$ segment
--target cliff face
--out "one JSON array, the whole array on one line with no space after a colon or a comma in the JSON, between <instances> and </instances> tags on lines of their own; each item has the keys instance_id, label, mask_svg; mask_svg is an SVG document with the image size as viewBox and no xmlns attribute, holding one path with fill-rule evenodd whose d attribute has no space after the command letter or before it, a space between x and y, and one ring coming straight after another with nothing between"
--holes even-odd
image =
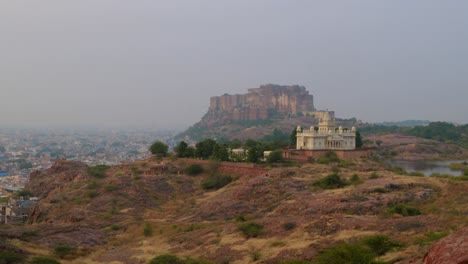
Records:
<instances>
[{"instance_id":1,"label":"cliff face","mask_svg":"<svg viewBox=\"0 0 468 264\"><path fill-rule=\"evenodd\" d=\"M211 123L219 123L245 120L249 121L266 119L274 115L295 115L302 112L314 111L313 96L302 86L295 85L291 86L283 86L270 84L263 85L258 88L249 89L247 94L237 95L226 95L211 97L209 110L203 119Z\"/></svg>"}]
</instances>

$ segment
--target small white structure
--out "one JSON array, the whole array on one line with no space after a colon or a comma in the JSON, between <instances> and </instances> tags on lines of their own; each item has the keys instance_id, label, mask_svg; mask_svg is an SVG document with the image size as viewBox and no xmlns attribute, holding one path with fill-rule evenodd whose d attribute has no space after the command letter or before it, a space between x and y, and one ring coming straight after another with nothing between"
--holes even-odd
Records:
<instances>
[{"instance_id":1,"label":"small white structure","mask_svg":"<svg viewBox=\"0 0 468 264\"><path fill-rule=\"evenodd\" d=\"M331 117L328 111L320 120L318 128L312 127L308 130L303 130L299 125L296 130L297 132L296 138L297 137L296 149L301 150L354 150L355 148L356 130L354 126L350 129L341 127L336 128L335 123L335 119Z\"/></svg>"}]
</instances>

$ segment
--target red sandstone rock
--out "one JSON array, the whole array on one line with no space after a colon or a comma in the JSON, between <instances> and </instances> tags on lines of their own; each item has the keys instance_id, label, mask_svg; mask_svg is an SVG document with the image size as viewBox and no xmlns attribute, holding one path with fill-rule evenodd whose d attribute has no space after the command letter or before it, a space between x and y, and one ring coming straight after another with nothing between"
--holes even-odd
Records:
<instances>
[{"instance_id":1,"label":"red sandstone rock","mask_svg":"<svg viewBox=\"0 0 468 264\"><path fill-rule=\"evenodd\" d=\"M423 262L425 264L468 264L468 227L464 227L448 236L446 238L442 239L434 244L429 251L425 256Z\"/></svg>"},{"instance_id":2,"label":"red sandstone rock","mask_svg":"<svg viewBox=\"0 0 468 264\"><path fill-rule=\"evenodd\" d=\"M260 88L249 89L247 94L239 95L230 95L226 94L221 96L211 97L210 102L210 107L207 116L208 119L217 120L221 122L247 120L260 120L265 119L274 114L290 115L289 114L295 115L300 112L314 111L313 96L302 86L295 85L291 86L284 86L269 84L260 86Z\"/></svg>"}]
</instances>

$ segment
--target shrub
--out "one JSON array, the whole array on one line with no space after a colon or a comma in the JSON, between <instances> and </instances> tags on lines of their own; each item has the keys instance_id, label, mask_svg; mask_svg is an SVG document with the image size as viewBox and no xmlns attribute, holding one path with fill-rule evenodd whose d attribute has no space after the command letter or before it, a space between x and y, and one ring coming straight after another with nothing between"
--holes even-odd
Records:
<instances>
[{"instance_id":1,"label":"shrub","mask_svg":"<svg viewBox=\"0 0 468 264\"><path fill-rule=\"evenodd\" d=\"M303 260L287 260L289 261L285 261L278 263L281 264L310 264L311 262Z\"/></svg>"},{"instance_id":2,"label":"shrub","mask_svg":"<svg viewBox=\"0 0 468 264\"><path fill-rule=\"evenodd\" d=\"M359 176L355 173L351 176L350 181L353 184L358 184L362 183L362 181Z\"/></svg>"},{"instance_id":3,"label":"shrub","mask_svg":"<svg viewBox=\"0 0 468 264\"><path fill-rule=\"evenodd\" d=\"M421 213L419 209L415 207L410 206L403 204L398 204L391 206L387 211L387 213L392 214L399 214L403 216L412 216L421 215Z\"/></svg>"},{"instance_id":4,"label":"shrub","mask_svg":"<svg viewBox=\"0 0 468 264\"><path fill-rule=\"evenodd\" d=\"M97 191L95 190L89 190L88 189L87 194L89 198L93 198L97 196Z\"/></svg>"},{"instance_id":5,"label":"shrub","mask_svg":"<svg viewBox=\"0 0 468 264\"><path fill-rule=\"evenodd\" d=\"M326 249L319 253L316 257L314 263L321 264L371 264L376 262L373 262L374 254L369 248L356 244L341 244L334 247Z\"/></svg>"},{"instance_id":6,"label":"shrub","mask_svg":"<svg viewBox=\"0 0 468 264\"><path fill-rule=\"evenodd\" d=\"M211 262L201 259L190 258L190 257L183 259L171 254L164 254L156 257L150 260L149 264L211 264Z\"/></svg>"},{"instance_id":7,"label":"shrub","mask_svg":"<svg viewBox=\"0 0 468 264\"><path fill-rule=\"evenodd\" d=\"M232 182L233 178L231 176L218 174L214 174L210 176L203 182L202 183L201 187L204 189L219 189Z\"/></svg>"},{"instance_id":8,"label":"shrub","mask_svg":"<svg viewBox=\"0 0 468 264\"><path fill-rule=\"evenodd\" d=\"M386 193L389 191L385 188L381 187L378 187L374 189L373 188L372 192L381 193Z\"/></svg>"},{"instance_id":9,"label":"shrub","mask_svg":"<svg viewBox=\"0 0 468 264\"><path fill-rule=\"evenodd\" d=\"M21 263L23 260L23 256L22 256L19 254L12 251L2 251L4 252L0 252L0 263L10 264L17 263Z\"/></svg>"},{"instance_id":10,"label":"shrub","mask_svg":"<svg viewBox=\"0 0 468 264\"><path fill-rule=\"evenodd\" d=\"M263 230L264 226L261 224L254 222L247 222L249 223L245 223L239 226L238 230L242 232L246 238L257 237L263 234Z\"/></svg>"},{"instance_id":11,"label":"shrub","mask_svg":"<svg viewBox=\"0 0 468 264\"><path fill-rule=\"evenodd\" d=\"M376 255L383 255L387 252L394 248L397 248L402 246L401 244L396 241L393 240L386 236L382 235L374 235L376 236L372 236L368 237L363 240L364 244L368 246Z\"/></svg>"},{"instance_id":12,"label":"shrub","mask_svg":"<svg viewBox=\"0 0 468 264\"><path fill-rule=\"evenodd\" d=\"M116 224L112 224L114 225L111 225L110 229L114 231L116 231L120 229L120 226Z\"/></svg>"},{"instance_id":13,"label":"shrub","mask_svg":"<svg viewBox=\"0 0 468 264\"><path fill-rule=\"evenodd\" d=\"M197 164L192 164L185 168L185 173L189 175L194 176L199 174L203 172L203 167L201 165Z\"/></svg>"},{"instance_id":14,"label":"shrub","mask_svg":"<svg viewBox=\"0 0 468 264\"><path fill-rule=\"evenodd\" d=\"M17 194L18 198L20 196L33 196L32 192L29 190L24 189L24 190L19 191Z\"/></svg>"},{"instance_id":15,"label":"shrub","mask_svg":"<svg viewBox=\"0 0 468 264\"><path fill-rule=\"evenodd\" d=\"M29 263L34 264L60 264L60 262L53 258L47 257L43 257L37 256L39 257L33 257L30 261Z\"/></svg>"},{"instance_id":16,"label":"shrub","mask_svg":"<svg viewBox=\"0 0 468 264\"><path fill-rule=\"evenodd\" d=\"M280 150L276 150L274 151L273 151L267 156L266 161L269 163L274 163L283 161L283 152Z\"/></svg>"},{"instance_id":17,"label":"shrub","mask_svg":"<svg viewBox=\"0 0 468 264\"><path fill-rule=\"evenodd\" d=\"M329 189L340 188L345 186L349 184L348 182L340 178L339 174L338 173L334 173L314 182L313 185L325 189Z\"/></svg>"},{"instance_id":18,"label":"shrub","mask_svg":"<svg viewBox=\"0 0 468 264\"><path fill-rule=\"evenodd\" d=\"M252 261L256 261L260 259L261 258L261 254L259 250L251 250L250 252L249 250L249 255Z\"/></svg>"},{"instance_id":19,"label":"shrub","mask_svg":"<svg viewBox=\"0 0 468 264\"><path fill-rule=\"evenodd\" d=\"M145 237L149 237L153 235L153 231L152 227L149 223L145 223L143 230L143 233Z\"/></svg>"},{"instance_id":20,"label":"shrub","mask_svg":"<svg viewBox=\"0 0 468 264\"><path fill-rule=\"evenodd\" d=\"M55 246L54 249L55 254L57 254L60 258L64 258L67 255L73 253L76 249L75 247L68 245L63 244L59 244Z\"/></svg>"},{"instance_id":21,"label":"shrub","mask_svg":"<svg viewBox=\"0 0 468 264\"><path fill-rule=\"evenodd\" d=\"M334 151L328 151L324 156L320 157L317 159L317 163L322 164L326 164L339 162L340 160L337 155Z\"/></svg>"},{"instance_id":22,"label":"shrub","mask_svg":"<svg viewBox=\"0 0 468 264\"><path fill-rule=\"evenodd\" d=\"M237 222L245 222L246 220L246 218L242 215L240 215L236 217L235 220Z\"/></svg>"},{"instance_id":23,"label":"shrub","mask_svg":"<svg viewBox=\"0 0 468 264\"><path fill-rule=\"evenodd\" d=\"M110 167L111 166L103 165L98 165L90 167L89 166L88 171L87 169L89 175L99 178L103 178L106 176L106 172Z\"/></svg>"},{"instance_id":24,"label":"shrub","mask_svg":"<svg viewBox=\"0 0 468 264\"><path fill-rule=\"evenodd\" d=\"M283 229L287 231L290 230L294 229L296 227L296 223L294 222L289 222L285 223L282 225Z\"/></svg>"},{"instance_id":25,"label":"shrub","mask_svg":"<svg viewBox=\"0 0 468 264\"><path fill-rule=\"evenodd\" d=\"M375 179L379 178L378 174L376 172L372 172L369 178L370 179Z\"/></svg>"},{"instance_id":26,"label":"shrub","mask_svg":"<svg viewBox=\"0 0 468 264\"><path fill-rule=\"evenodd\" d=\"M87 186L88 189L96 189L98 186L96 181L94 180L93 180L89 182Z\"/></svg>"},{"instance_id":27,"label":"shrub","mask_svg":"<svg viewBox=\"0 0 468 264\"><path fill-rule=\"evenodd\" d=\"M185 264L185 261L182 259L174 255L168 254L162 254L164 255L160 255L150 260L149 264Z\"/></svg>"},{"instance_id":28,"label":"shrub","mask_svg":"<svg viewBox=\"0 0 468 264\"><path fill-rule=\"evenodd\" d=\"M109 184L104 187L107 192L111 192L117 189L117 188L116 186L112 184Z\"/></svg>"}]
</instances>

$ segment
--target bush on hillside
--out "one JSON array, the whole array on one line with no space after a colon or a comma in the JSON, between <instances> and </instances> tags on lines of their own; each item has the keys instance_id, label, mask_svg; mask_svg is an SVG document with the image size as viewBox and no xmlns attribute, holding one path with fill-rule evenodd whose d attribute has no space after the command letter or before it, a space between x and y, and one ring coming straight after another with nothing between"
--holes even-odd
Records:
<instances>
[{"instance_id":1,"label":"bush on hillside","mask_svg":"<svg viewBox=\"0 0 468 264\"><path fill-rule=\"evenodd\" d=\"M330 189L341 188L346 186L350 184L345 180L341 179L341 178L338 173L333 173L321 179L314 182L313 185L324 189Z\"/></svg>"},{"instance_id":2,"label":"bush on hillside","mask_svg":"<svg viewBox=\"0 0 468 264\"><path fill-rule=\"evenodd\" d=\"M60 262L53 258L47 257L41 257L37 256L39 257L33 257L30 261L29 263L34 264L60 264Z\"/></svg>"},{"instance_id":3,"label":"bush on hillside","mask_svg":"<svg viewBox=\"0 0 468 264\"><path fill-rule=\"evenodd\" d=\"M334 247L326 249L319 253L314 260L314 263L319 264L374 264L374 260L375 255L370 249L364 246L357 244L341 244Z\"/></svg>"},{"instance_id":4,"label":"bush on hillside","mask_svg":"<svg viewBox=\"0 0 468 264\"><path fill-rule=\"evenodd\" d=\"M393 240L386 236L382 235L376 235L365 238L364 241L363 239L364 244L370 248L376 255L383 255L394 248L398 248L402 246L401 244L396 241Z\"/></svg>"},{"instance_id":5,"label":"bush on hillside","mask_svg":"<svg viewBox=\"0 0 468 264\"><path fill-rule=\"evenodd\" d=\"M201 165L197 164L192 164L185 168L185 173L189 175L194 176L199 174L203 172L203 167Z\"/></svg>"},{"instance_id":6,"label":"bush on hillside","mask_svg":"<svg viewBox=\"0 0 468 264\"><path fill-rule=\"evenodd\" d=\"M97 165L95 166L89 167L88 170L87 169L89 175L99 178L104 178L106 175L106 171L111 167L107 165Z\"/></svg>"},{"instance_id":7,"label":"bush on hillside","mask_svg":"<svg viewBox=\"0 0 468 264\"><path fill-rule=\"evenodd\" d=\"M247 222L249 223L245 223L239 226L238 230L242 232L246 238L257 237L263 234L263 230L264 226L261 224L254 222Z\"/></svg>"},{"instance_id":8,"label":"bush on hillside","mask_svg":"<svg viewBox=\"0 0 468 264\"><path fill-rule=\"evenodd\" d=\"M0 252L0 263L12 264L17 263L22 263L24 257L17 253L12 251L2 251L4 252Z\"/></svg>"},{"instance_id":9,"label":"bush on hillside","mask_svg":"<svg viewBox=\"0 0 468 264\"><path fill-rule=\"evenodd\" d=\"M233 179L231 176L219 174L212 174L214 175L210 175L204 182L203 181L201 187L204 189L208 190L213 189L219 189L225 186L233 181Z\"/></svg>"},{"instance_id":10,"label":"bush on hillside","mask_svg":"<svg viewBox=\"0 0 468 264\"><path fill-rule=\"evenodd\" d=\"M398 214L404 216L412 216L421 215L421 211L418 208L410 206L403 204L398 204L391 206L387 211L387 213L392 214Z\"/></svg>"}]
</instances>

